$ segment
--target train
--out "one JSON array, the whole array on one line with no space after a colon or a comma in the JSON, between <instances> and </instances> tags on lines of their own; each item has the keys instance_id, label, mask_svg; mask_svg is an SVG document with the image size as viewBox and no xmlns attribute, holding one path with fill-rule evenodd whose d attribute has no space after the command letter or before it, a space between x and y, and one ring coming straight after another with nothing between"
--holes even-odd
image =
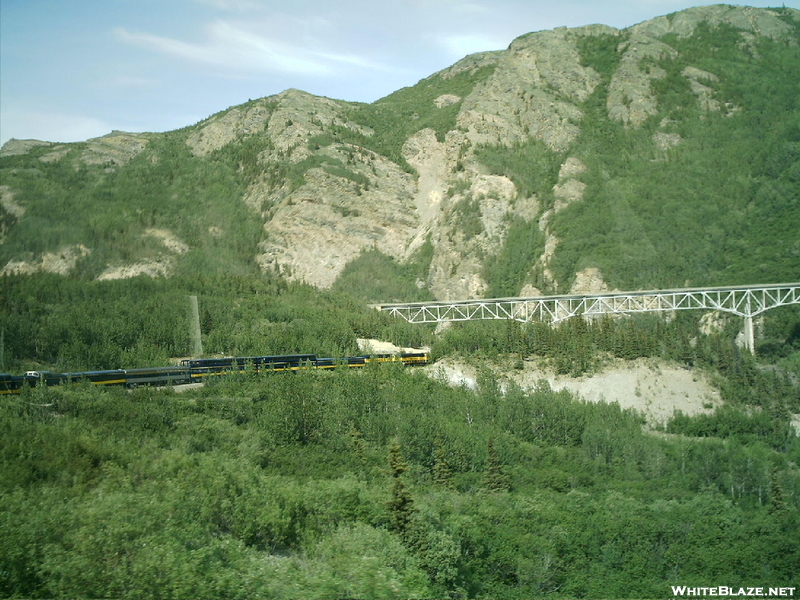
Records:
<instances>
[{"instance_id":1,"label":"train","mask_svg":"<svg viewBox=\"0 0 800 600\"><path fill-rule=\"evenodd\" d=\"M88 382L94 385L136 387L144 385L157 386L167 386L202 382L207 378L245 371L259 373L295 371L309 369L327 370L341 368L358 368L377 363L401 363L407 366L426 365L430 359L428 352L404 352L399 354L382 354L337 358L320 358L313 354L185 359L178 365L174 366L61 373L46 371L28 371L23 375L0 374L0 394L19 393L25 386L34 387L41 385L50 386Z\"/></svg>"}]
</instances>

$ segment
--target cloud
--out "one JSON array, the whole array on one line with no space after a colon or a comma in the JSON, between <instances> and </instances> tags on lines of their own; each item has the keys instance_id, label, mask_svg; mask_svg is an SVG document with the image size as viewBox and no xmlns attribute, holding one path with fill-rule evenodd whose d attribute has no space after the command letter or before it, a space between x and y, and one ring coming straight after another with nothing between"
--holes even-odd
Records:
<instances>
[{"instance_id":1,"label":"cloud","mask_svg":"<svg viewBox=\"0 0 800 600\"><path fill-rule=\"evenodd\" d=\"M490 12L488 7L484 5L476 3L469 2L465 2L457 5L453 8L456 12L464 14L485 14Z\"/></svg>"},{"instance_id":2,"label":"cloud","mask_svg":"<svg viewBox=\"0 0 800 600\"><path fill-rule=\"evenodd\" d=\"M320 53L317 55L326 60L344 65L376 71L395 72L401 72L399 68L389 66L373 61L362 56L351 54L340 54Z\"/></svg>"},{"instance_id":3,"label":"cloud","mask_svg":"<svg viewBox=\"0 0 800 600\"><path fill-rule=\"evenodd\" d=\"M392 70L364 56L310 49L307 38L303 44L288 43L275 38L254 33L246 28L227 21L216 21L207 28L207 39L201 43L190 43L171 38L136 32L131 32L123 28L117 28L114 32L119 40L165 54L202 64L224 68L228 71L257 73L278 72L309 76L333 76L343 67L373 70Z\"/></svg>"},{"instance_id":4,"label":"cloud","mask_svg":"<svg viewBox=\"0 0 800 600\"><path fill-rule=\"evenodd\" d=\"M484 51L505 49L508 45L508 40L501 41L485 35L477 34L473 35L458 35L444 36L439 39L439 43L450 55L459 59L470 54Z\"/></svg>"},{"instance_id":5,"label":"cloud","mask_svg":"<svg viewBox=\"0 0 800 600\"><path fill-rule=\"evenodd\" d=\"M143 88L152 87L155 83L154 79L125 75L118 75L110 79L108 86L128 88Z\"/></svg>"},{"instance_id":6,"label":"cloud","mask_svg":"<svg viewBox=\"0 0 800 600\"><path fill-rule=\"evenodd\" d=\"M204 5L221 10L232 12L248 12L260 9L262 5L252 0L193 0L195 3Z\"/></svg>"}]
</instances>

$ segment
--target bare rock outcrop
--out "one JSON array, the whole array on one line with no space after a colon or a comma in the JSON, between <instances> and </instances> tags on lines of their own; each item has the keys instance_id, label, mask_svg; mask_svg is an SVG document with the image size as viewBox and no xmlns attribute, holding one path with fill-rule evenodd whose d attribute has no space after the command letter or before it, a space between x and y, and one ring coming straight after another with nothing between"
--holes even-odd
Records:
<instances>
[{"instance_id":1,"label":"bare rock outcrop","mask_svg":"<svg viewBox=\"0 0 800 600\"><path fill-rule=\"evenodd\" d=\"M118 166L124 165L144 150L149 142L148 134L131 133L114 131L104 136L88 140L86 148L82 154L80 161L88 165L95 165L112 164Z\"/></svg>"},{"instance_id":2,"label":"bare rock outcrop","mask_svg":"<svg viewBox=\"0 0 800 600\"><path fill-rule=\"evenodd\" d=\"M633 26L629 30L634 34L644 34L651 37L659 37L672 33L685 37L692 35L700 23L706 23L711 29L723 23L732 26L745 32L777 40L788 39L793 35L793 27L782 19L778 11L744 6L734 6L723 4L706 6L694 7L669 15L661 16ZM800 20L800 11L792 9L782 11L795 20Z\"/></svg>"},{"instance_id":3,"label":"bare rock outcrop","mask_svg":"<svg viewBox=\"0 0 800 600\"><path fill-rule=\"evenodd\" d=\"M321 168L314 168L306 172L304 185L288 194L274 210L265 225L266 240L261 244L256 260L263 269L279 269L293 279L305 281L321 288L330 287L348 262L358 256L364 249L373 248L401 259L419 226L414 199L414 185L410 176L392 163L365 151L361 159L350 165L353 174L366 178L369 183L366 187L356 181ZM329 152L346 151L345 145L338 148L328 147ZM376 166L377 176L370 168L371 163Z\"/></svg>"},{"instance_id":4,"label":"bare rock outcrop","mask_svg":"<svg viewBox=\"0 0 800 600\"><path fill-rule=\"evenodd\" d=\"M220 149L241 135L252 135L262 132L271 114L269 103L265 98L250 104L234 108L211 117L200 124L199 128L188 137L186 143L196 156L205 156L212 152Z\"/></svg>"},{"instance_id":5,"label":"bare rock outcrop","mask_svg":"<svg viewBox=\"0 0 800 600\"><path fill-rule=\"evenodd\" d=\"M370 136L371 131L347 120L342 116L343 109L348 103L312 95L295 89L290 89L279 94L258 100L228 110L213 116L199 124L197 129L185 141L195 155L204 156L223 147L241 137L256 135L266 135L274 148L273 152L264 156L263 160L290 158L296 163L311 155L305 144L312 136L320 134L328 126L339 125Z\"/></svg>"},{"instance_id":6,"label":"bare rock outcrop","mask_svg":"<svg viewBox=\"0 0 800 600\"><path fill-rule=\"evenodd\" d=\"M50 142L32 139L21 139L11 138L0 147L0 157L15 156L28 154L33 148L44 146L50 146L54 145Z\"/></svg>"},{"instance_id":7,"label":"bare rock outcrop","mask_svg":"<svg viewBox=\"0 0 800 600\"><path fill-rule=\"evenodd\" d=\"M677 58L678 52L664 43L643 33L636 33L621 47L623 52L619 65L610 82L607 104L609 117L630 126L638 126L658 112L656 96L650 84L651 79L663 78L666 74L662 69L652 66L643 69L642 63L649 59L660 60L666 58Z\"/></svg>"},{"instance_id":8,"label":"bare rock outcrop","mask_svg":"<svg viewBox=\"0 0 800 600\"><path fill-rule=\"evenodd\" d=\"M18 203L14 199L14 193L8 185L0 185L0 207L14 218L18 219L24 216L26 211L26 208Z\"/></svg>"},{"instance_id":9,"label":"bare rock outcrop","mask_svg":"<svg viewBox=\"0 0 800 600\"><path fill-rule=\"evenodd\" d=\"M165 229L150 228L144 232L144 236L154 238L160 242L166 249L176 254L184 254L190 250L190 247L176 236L172 231Z\"/></svg>"},{"instance_id":10,"label":"bare rock outcrop","mask_svg":"<svg viewBox=\"0 0 800 600\"><path fill-rule=\"evenodd\" d=\"M556 30L537 32L516 39L498 61L494 73L464 100L458 119L458 126L467 131L468 139L477 144L514 144L532 138L543 140L552 150L563 151L578 137L582 113L577 105L585 100L600 82L600 76L592 69L582 65L576 41L578 36L589 32L585 29L572 30L560 28Z\"/></svg>"},{"instance_id":11,"label":"bare rock outcrop","mask_svg":"<svg viewBox=\"0 0 800 600\"><path fill-rule=\"evenodd\" d=\"M30 260L10 260L0 271L0 275L15 274L33 274L37 272L44 272L67 275L74 269L81 258L89 255L91 251L84 245L79 244L61 247L58 251L42 253L38 258Z\"/></svg>"},{"instance_id":12,"label":"bare rock outcrop","mask_svg":"<svg viewBox=\"0 0 800 600\"><path fill-rule=\"evenodd\" d=\"M594 267L588 267L576 273L575 279L570 289L570 293L580 295L603 293L611 291L609 287L606 283L599 269Z\"/></svg>"},{"instance_id":13,"label":"bare rock outcrop","mask_svg":"<svg viewBox=\"0 0 800 600\"><path fill-rule=\"evenodd\" d=\"M559 173L559 180L553 189L555 200L553 209L556 214L571 204L582 200L587 186L578 178L586 169L585 165L577 157L569 157L561 167Z\"/></svg>"},{"instance_id":14,"label":"bare rock outcrop","mask_svg":"<svg viewBox=\"0 0 800 600\"><path fill-rule=\"evenodd\" d=\"M170 256L165 256L156 259L141 261L129 264L116 266L110 266L103 271L96 279L99 281L103 281L132 278L142 275L146 275L153 278L162 277L166 277L171 274L175 264L174 258Z\"/></svg>"}]
</instances>

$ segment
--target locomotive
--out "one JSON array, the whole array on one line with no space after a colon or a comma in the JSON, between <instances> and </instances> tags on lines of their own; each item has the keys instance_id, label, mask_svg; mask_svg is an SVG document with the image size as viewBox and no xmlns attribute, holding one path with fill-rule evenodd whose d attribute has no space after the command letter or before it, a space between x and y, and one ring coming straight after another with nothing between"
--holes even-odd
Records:
<instances>
[{"instance_id":1,"label":"locomotive","mask_svg":"<svg viewBox=\"0 0 800 600\"><path fill-rule=\"evenodd\" d=\"M258 373L312 369L360 368L372 363L398 362L408 366L423 365L429 363L429 355L425 352L409 352L411 353L367 355L341 358L320 358L313 354L191 359L184 359L179 366L155 367L63 373L55 373L48 371L29 371L22 375L12 375L0 372L0 394L19 393L25 385L32 387L39 385L52 386L73 383L89 382L96 385L117 385L132 388L142 385L166 386L202 382L205 378L245 371Z\"/></svg>"}]
</instances>

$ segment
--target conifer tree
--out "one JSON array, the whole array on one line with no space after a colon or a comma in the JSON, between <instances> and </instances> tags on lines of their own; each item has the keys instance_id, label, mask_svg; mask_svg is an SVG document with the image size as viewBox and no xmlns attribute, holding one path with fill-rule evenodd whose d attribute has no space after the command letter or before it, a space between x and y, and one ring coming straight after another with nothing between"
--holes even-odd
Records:
<instances>
[{"instance_id":1,"label":"conifer tree","mask_svg":"<svg viewBox=\"0 0 800 600\"><path fill-rule=\"evenodd\" d=\"M363 467L367 463L364 454L364 443L363 436L360 431L356 428L355 424L352 424L349 434L351 439L351 444L354 456Z\"/></svg>"},{"instance_id":2,"label":"conifer tree","mask_svg":"<svg viewBox=\"0 0 800 600\"><path fill-rule=\"evenodd\" d=\"M403 473L408 469L403 459L399 442L395 440L390 449L389 460L390 474L392 478L391 498L388 504L390 515L390 528L399 534L406 544L410 541L412 519L415 511L413 500L404 483L402 477Z\"/></svg>"},{"instance_id":3,"label":"conifer tree","mask_svg":"<svg viewBox=\"0 0 800 600\"><path fill-rule=\"evenodd\" d=\"M495 492L504 491L510 491L511 486L508 475L505 473L494 446L494 440L490 438L488 441L488 454L487 469L484 481L484 487L489 491Z\"/></svg>"},{"instance_id":4,"label":"conifer tree","mask_svg":"<svg viewBox=\"0 0 800 600\"><path fill-rule=\"evenodd\" d=\"M783 488L777 476L777 469L773 467L770 473L770 485L771 489L769 511L772 514L781 513L787 509L787 505L784 494Z\"/></svg>"},{"instance_id":5,"label":"conifer tree","mask_svg":"<svg viewBox=\"0 0 800 600\"><path fill-rule=\"evenodd\" d=\"M452 478L452 471L447 461L445 449L442 445L441 439L437 438L435 441L435 458L433 470L433 481L437 484L449 489L453 489Z\"/></svg>"}]
</instances>

